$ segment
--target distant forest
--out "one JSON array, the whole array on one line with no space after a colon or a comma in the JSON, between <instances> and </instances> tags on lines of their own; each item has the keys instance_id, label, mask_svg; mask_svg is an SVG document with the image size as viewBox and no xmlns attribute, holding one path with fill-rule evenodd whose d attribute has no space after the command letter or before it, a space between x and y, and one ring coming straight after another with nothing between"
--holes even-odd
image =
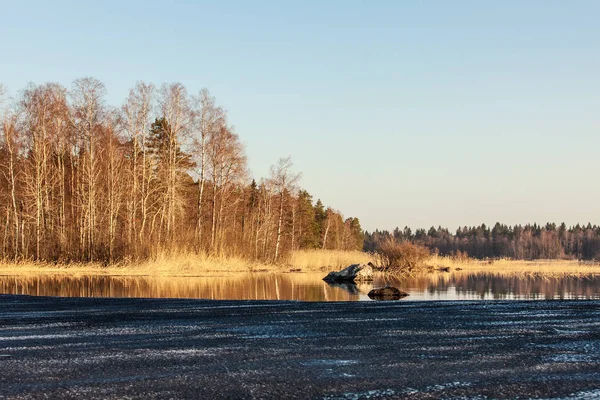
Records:
<instances>
[{"instance_id":1,"label":"distant forest","mask_svg":"<svg viewBox=\"0 0 600 400\"><path fill-rule=\"evenodd\" d=\"M314 248L345 250L362 249L364 236L357 218L342 218L342 214L323 204L297 185L299 177L289 158L283 158L274 164L268 177L256 180L249 175L244 145L228 120L226 112L205 89L191 96L179 82L158 87L140 82L131 91L120 107L107 106L105 85L93 78L75 80L70 90L56 83L31 84L13 98L0 94L0 224L0 260L91 261L111 262L146 258L159 253L181 251L220 256L235 256L270 262L278 261L292 250Z\"/></svg>"},{"instance_id":2,"label":"distant forest","mask_svg":"<svg viewBox=\"0 0 600 400\"><path fill-rule=\"evenodd\" d=\"M441 255L454 255L458 252L466 252L468 256L480 259L489 258L506 258L530 260L537 259L571 259L596 260L600 259L600 226L592 225L582 226L578 225L567 227L564 222L558 226L554 223L543 225L534 224L509 226L497 223L491 229L484 224L474 227L462 227L452 234L448 229L431 227L429 230L419 229L413 233L410 228L406 227L402 230L397 228L391 232L385 231L365 232L364 250L373 251L377 249L379 244L389 237L393 237L399 241L405 240L424 245L433 252L437 252Z\"/></svg>"}]
</instances>

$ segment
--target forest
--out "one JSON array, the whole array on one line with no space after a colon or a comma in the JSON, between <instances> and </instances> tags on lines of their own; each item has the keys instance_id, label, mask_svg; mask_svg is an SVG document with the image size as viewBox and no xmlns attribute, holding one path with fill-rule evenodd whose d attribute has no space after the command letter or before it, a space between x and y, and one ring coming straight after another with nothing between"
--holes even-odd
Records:
<instances>
[{"instance_id":1,"label":"forest","mask_svg":"<svg viewBox=\"0 0 600 400\"><path fill-rule=\"evenodd\" d=\"M426 246L433 252L442 255L467 256L480 259L491 258L506 258L527 260L542 259L565 259L600 260L600 226L592 225L582 226L578 224L569 228L564 222L558 226L554 223L548 223L544 226L536 224L518 225L512 226L496 223L491 229L484 224L479 226L458 228L455 233L451 233L448 229L432 227L428 230L418 229L413 233L409 226L402 229L396 228L392 232L377 230L371 233L365 232L364 250L373 251L388 238L392 237L398 241L408 241Z\"/></svg>"},{"instance_id":2,"label":"forest","mask_svg":"<svg viewBox=\"0 0 600 400\"><path fill-rule=\"evenodd\" d=\"M15 97L0 92L0 219L5 223L0 238L0 259L66 262L112 262L144 259L160 253L181 251L202 253L220 257L240 257L275 263L297 249L357 250L362 248L364 235L357 218L344 219L341 213L324 205L298 186L300 175L295 172L290 158L281 158L272 166L269 176L258 180L250 176L244 144L229 122L227 114L206 88L191 96L181 83L163 84L159 87L138 81L122 105L117 107L106 104L106 87L94 77L75 80L69 90L57 83L30 84Z\"/></svg>"}]
</instances>

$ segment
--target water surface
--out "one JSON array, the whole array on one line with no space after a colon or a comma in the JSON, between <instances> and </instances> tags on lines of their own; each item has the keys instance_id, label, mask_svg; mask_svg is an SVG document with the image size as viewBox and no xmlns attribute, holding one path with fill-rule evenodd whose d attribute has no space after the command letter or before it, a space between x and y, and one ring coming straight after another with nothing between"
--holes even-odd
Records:
<instances>
[{"instance_id":1,"label":"water surface","mask_svg":"<svg viewBox=\"0 0 600 400\"><path fill-rule=\"evenodd\" d=\"M370 300L366 294L373 288L390 284L408 292L409 296L401 301L430 300L495 300L600 299L600 275L577 277L511 276L486 273L467 273L455 272L428 274L399 278L377 278L373 283L356 285L346 284L331 285L322 281L323 273L245 274L211 277L185 277L105 276L98 275L82 276L54 275L22 276L0 276L0 294L22 294L38 296L89 297L191 298L206 299L252 300L348 301Z\"/></svg>"}]
</instances>

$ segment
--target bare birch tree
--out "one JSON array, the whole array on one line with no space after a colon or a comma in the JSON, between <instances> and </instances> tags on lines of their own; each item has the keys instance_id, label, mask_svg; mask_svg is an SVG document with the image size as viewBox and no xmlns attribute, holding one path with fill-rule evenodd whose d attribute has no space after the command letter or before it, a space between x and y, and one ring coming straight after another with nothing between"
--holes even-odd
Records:
<instances>
[{"instance_id":1,"label":"bare birch tree","mask_svg":"<svg viewBox=\"0 0 600 400\"><path fill-rule=\"evenodd\" d=\"M273 260L276 262L278 259L282 233L282 228L284 217L284 200L286 192L289 193L295 192L297 188L297 184L300 178L300 174L292 172L293 164L290 157L285 158L280 158L277 164L271 167L270 176L270 182L274 189L276 195L279 201L279 206L276 241L275 246L275 251Z\"/></svg>"},{"instance_id":2,"label":"bare birch tree","mask_svg":"<svg viewBox=\"0 0 600 400\"><path fill-rule=\"evenodd\" d=\"M212 184L211 238L210 247L213 252L221 250L220 243L215 243L219 232L220 234L223 228L221 223L227 196L232 185L241 184L243 180L247 175L247 161L244 147L240 141L238 135L233 132L232 129L225 126L221 126L217 133L213 134L207 142L208 151L207 152L209 172Z\"/></svg>"},{"instance_id":3,"label":"bare birch tree","mask_svg":"<svg viewBox=\"0 0 600 400\"><path fill-rule=\"evenodd\" d=\"M162 183L164 187L161 217L161 224L164 228L167 240L172 242L178 213L182 212L183 194L183 182L180 174L189 167L190 159L184 156L182 149L187 143L192 118L187 91L179 82L171 84L163 84L160 91L159 100L159 108L164 124L162 133L164 137L162 142L161 155L163 174Z\"/></svg>"},{"instance_id":4,"label":"bare birch tree","mask_svg":"<svg viewBox=\"0 0 600 400\"><path fill-rule=\"evenodd\" d=\"M130 90L128 98L122 109L123 115L123 127L131 143L131 152L129 156L129 178L131 182L131 195L127 201L128 215L128 237L129 245L134 247L134 253L136 249L135 243L144 241L147 221L149 214L149 201L152 190L153 173L149 162L147 141L150 124L150 117L152 112L154 87L152 84L146 84L139 81L134 88ZM138 227L138 213L140 222Z\"/></svg>"},{"instance_id":5,"label":"bare birch tree","mask_svg":"<svg viewBox=\"0 0 600 400\"><path fill-rule=\"evenodd\" d=\"M103 157L104 193L105 200L104 207L107 223L108 260L111 264L115 258L115 243L117 235L118 217L119 217L124 195L124 163L123 150L116 134L116 128L118 124L114 115L108 121L107 125L103 131L102 144L104 148Z\"/></svg>"},{"instance_id":6,"label":"bare birch tree","mask_svg":"<svg viewBox=\"0 0 600 400\"><path fill-rule=\"evenodd\" d=\"M55 188L59 185L60 173L59 166L55 161L59 139L65 135L64 131L66 127L66 101L64 88L56 84L47 84L39 86L31 85L24 93L21 102L25 137L28 154L25 172L25 194L28 201L26 207L32 210L33 218L35 222L35 260L49 255L44 242L46 235L60 235L60 226L56 229L60 222L61 198L54 198Z\"/></svg>"},{"instance_id":7,"label":"bare birch tree","mask_svg":"<svg viewBox=\"0 0 600 400\"><path fill-rule=\"evenodd\" d=\"M195 232L196 243L198 250L202 245L203 221L203 212L204 192L206 184L207 160L207 145L226 123L225 113L223 109L215 105L215 98L211 96L208 90L205 88L200 91L198 95L192 98L193 110L193 128L194 132L193 147L193 156L196 166L196 172L198 175L198 185L197 218Z\"/></svg>"},{"instance_id":8,"label":"bare birch tree","mask_svg":"<svg viewBox=\"0 0 600 400\"><path fill-rule=\"evenodd\" d=\"M80 246L87 260L93 261L95 249L97 180L98 180L97 163L96 133L102 123L104 116L104 105L105 87L100 81L89 77L76 80L70 93L72 107L71 122L77 134L77 145L80 156L80 168L78 189L80 197L81 223L80 232Z\"/></svg>"},{"instance_id":9,"label":"bare birch tree","mask_svg":"<svg viewBox=\"0 0 600 400\"><path fill-rule=\"evenodd\" d=\"M20 219L17 195L17 184L19 177L18 152L19 154L19 134L17 126L17 115L9 111L4 112L2 103L0 103L0 111L2 142L2 149L3 156L0 160L0 169L8 190L7 196L9 204L5 210L6 220L3 250L7 248L7 242L10 242L10 247L4 256L11 255L14 260L20 259L21 254L19 249L20 229ZM0 101L4 99L0 95Z\"/></svg>"}]
</instances>

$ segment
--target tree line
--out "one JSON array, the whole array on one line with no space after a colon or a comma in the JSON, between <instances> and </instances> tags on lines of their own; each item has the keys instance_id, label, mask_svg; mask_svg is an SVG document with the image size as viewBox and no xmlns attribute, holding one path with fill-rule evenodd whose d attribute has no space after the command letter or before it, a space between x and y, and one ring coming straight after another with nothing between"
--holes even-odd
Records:
<instances>
[{"instance_id":1,"label":"tree line","mask_svg":"<svg viewBox=\"0 0 600 400\"><path fill-rule=\"evenodd\" d=\"M504 224L496 223L491 229L484 224L471 227L460 227L454 234L445 228L418 229L413 233L411 229L406 226L403 230L396 228L392 232L377 230L371 233L365 232L364 251L376 251L388 238L393 238L399 241L408 241L426 246L433 252L437 252L442 255L467 255L478 259L491 258L506 258L530 260L535 259L572 259L595 260L600 259L600 226L588 224L584 226L578 225L568 227L564 222L559 225L550 222L545 225L532 224L509 226Z\"/></svg>"},{"instance_id":2,"label":"tree line","mask_svg":"<svg viewBox=\"0 0 600 400\"><path fill-rule=\"evenodd\" d=\"M106 87L93 77L75 80L70 90L56 83L30 84L13 99L0 92L0 219L5 223L0 239L0 258L13 260L76 261L112 262L148 258L160 252L185 251L221 256L236 256L271 262L280 260L292 250L315 248L352 250L362 248L363 234L358 218L344 218L341 213L314 200L308 192L298 187L299 174L294 173L291 158L282 158L272 168L268 177L256 180L249 174L244 144L228 121L227 114L206 88L191 96L180 82L158 86L140 82L133 87L122 106L114 108L105 103Z\"/></svg>"}]
</instances>

